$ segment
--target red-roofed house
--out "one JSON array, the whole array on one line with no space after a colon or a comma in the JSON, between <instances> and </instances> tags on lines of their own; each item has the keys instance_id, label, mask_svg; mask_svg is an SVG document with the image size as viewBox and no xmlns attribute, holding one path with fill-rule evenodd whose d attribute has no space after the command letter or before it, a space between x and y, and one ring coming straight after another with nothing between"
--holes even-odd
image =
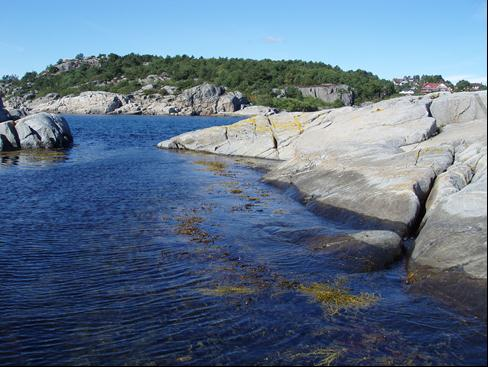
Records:
<instances>
[{"instance_id":1,"label":"red-roofed house","mask_svg":"<svg viewBox=\"0 0 488 367\"><path fill-rule=\"evenodd\" d=\"M424 83L424 84L421 89L421 94L426 94L436 92L451 92L451 89L443 83Z\"/></svg>"}]
</instances>

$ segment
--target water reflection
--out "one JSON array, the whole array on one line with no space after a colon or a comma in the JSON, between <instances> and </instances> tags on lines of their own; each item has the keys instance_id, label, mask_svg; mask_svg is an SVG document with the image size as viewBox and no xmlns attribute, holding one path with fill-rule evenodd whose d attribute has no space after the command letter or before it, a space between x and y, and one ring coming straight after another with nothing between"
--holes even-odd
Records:
<instances>
[{"instance_id":1,"label":"water reflection","mask_svg":"<svg viewBox=\"0 0 488 367\"><path fill-rule=\"evenodd\" d=\"M3 152L0 153L0 168L7 168L12 166L31 167L45 167L53 164L62 163L68 160L69 153L70 149L49 150L39 149L38 150L34 150Z\"/></svg>"}]
</instances>

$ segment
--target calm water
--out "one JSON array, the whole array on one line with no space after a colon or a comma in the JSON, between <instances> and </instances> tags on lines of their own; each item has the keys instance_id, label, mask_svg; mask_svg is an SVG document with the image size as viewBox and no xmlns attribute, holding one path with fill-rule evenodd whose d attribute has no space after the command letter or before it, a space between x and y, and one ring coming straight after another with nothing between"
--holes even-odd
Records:
<instances>
[{"instance_id":1,"label":"calm water","mask_svg":"<svg viewBox=\"0 0 488 367\"><path fill-rule=\"evenodd\" d=\"M235 119L113 116L67 116L77 142L73 149L37 154L0 155L0 180L2 187L0 214L0 364L321 364L486 364L486 326L476 319L461 315L429 298L410 293L405 283L404 263L387 270L373 273L354 273L327 255L313 250L297 240L301 231L336 231L334 225L314 215L280 191L260 182L261 173L251 168L247 162L217 157L157 150L154 145L161 140L189 130L236 121ZM301 290L314 282L335 282L339 277L352 295L364 292L376 295L377 301L369 307L332 313Z\"/></svg>"}]
</instances>

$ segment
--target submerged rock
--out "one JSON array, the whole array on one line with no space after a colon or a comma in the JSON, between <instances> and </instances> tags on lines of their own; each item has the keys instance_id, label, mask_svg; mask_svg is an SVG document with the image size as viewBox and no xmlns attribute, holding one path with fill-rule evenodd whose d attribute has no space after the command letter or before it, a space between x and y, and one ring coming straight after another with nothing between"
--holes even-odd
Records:
<instances>
[{"instance_id":1,"label":"submerged rock","mask_svg":"<svg viewBox=\"0 0 488 367\"><path fill-rule=\"evenodd\" d=\"M396 233L388 231L359 231L354 233L331 235L324 235L313 237L306 241L307 245L316 251L322 251L327 252L344 262L344 266L354 271L371 271L380 270L392 264L402 256L402 239Z\"/></svg>"}]
</instances>

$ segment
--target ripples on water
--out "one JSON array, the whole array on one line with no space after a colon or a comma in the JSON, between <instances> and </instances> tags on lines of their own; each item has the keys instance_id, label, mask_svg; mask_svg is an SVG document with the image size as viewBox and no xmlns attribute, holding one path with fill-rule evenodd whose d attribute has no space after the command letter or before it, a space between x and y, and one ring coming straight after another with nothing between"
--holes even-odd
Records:
<instances>
[{"instance_id":1,"label":"ripples on water","mask_svg":"<svg viewBox=\"0 0 488 367\"><path fill-rule=\"evenodd\" d=\"M404 265L400 263L388 270L368 274L347 272L337 262L293 239L297 230L337 231L333 224L317 217L279 191L260 182L260 173L250 168L246 162L218 157L162 151L154 147L161 140L189 130L237 121L232 118L139 117L133 116L67 116L77 142L73 148L66 151L0 154L0 181L3 187L0 213L0 364L328 364L486 364L486 326L474 318L462 316L427 297L410 294L404 282ZM338 277L344 279L353 295L362 292L378 295L380 301L365 309L348 310L332 315L295 288L283 285L333 281Z\"/></svg>"}]
</instances>

